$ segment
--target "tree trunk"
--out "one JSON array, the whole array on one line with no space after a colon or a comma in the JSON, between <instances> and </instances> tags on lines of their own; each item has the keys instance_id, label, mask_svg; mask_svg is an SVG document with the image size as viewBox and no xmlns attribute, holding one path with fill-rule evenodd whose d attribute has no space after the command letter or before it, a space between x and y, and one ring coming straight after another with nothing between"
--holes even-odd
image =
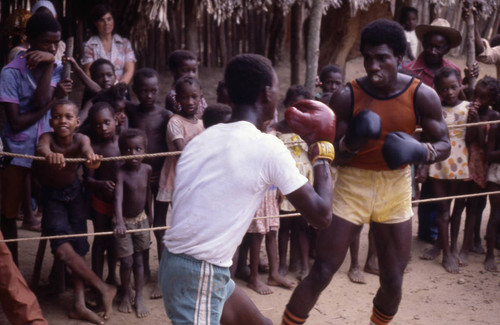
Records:
<instances>
[{"instance_id":1,"label":"tree trunk","mask_svg":"<svg viewBox=\"0 0 500 325\"><path fill-rule=\"evenodd\" d=\"M468 91L469 100L472 100L473 92L475 86L476 78L472 77L470 73L472 70L475 59L474 35L474 20L473 15L468 15L467 22L466 31L467 29L466 44L467 51L466 64L468 68L469 93ZM469 6L467 7L472 8L472 2L465 0L464 2L464 6Z\"/></svg>"},{"instance_id":2,"label":"tree trunk","mask_svg":"<svg viewBox=\"0 0 500 325\"><path fill-rule=\"evenodd\" d=\"M300 84L300 63L303 53L302 41L303 5L302 3L296 3L291 7L291 25L290 48L290 54L291 76L291 85Z\"/></svg>"},{"instance_id":3,"label":"tree trunk","mask_svg":"<svg viewBox=\"0 0 500 325\"><path fill-rule=\"evenodd\" d=\"M310 93L315 93L315 82L318 70L319 49L320 37L320 32L322 15L323 7L323 0L313 0L312 5L310 16L308 37L307 44L306 81L306 87Z\"/></svg>"}]
</instances>

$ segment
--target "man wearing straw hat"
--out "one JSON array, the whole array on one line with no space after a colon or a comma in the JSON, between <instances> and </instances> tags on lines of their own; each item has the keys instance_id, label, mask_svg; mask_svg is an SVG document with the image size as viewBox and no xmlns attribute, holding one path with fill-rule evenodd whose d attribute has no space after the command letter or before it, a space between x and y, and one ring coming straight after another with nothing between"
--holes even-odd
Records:
<instances>
[{"instance_id":1,"label":"man wearing straw hat","mask_svg":"<svg viewBox=\"0 0 500 325\"><path fill-rule=\"evenodd\" d=\"M449 67L455 69L460 73L460 69L455 63L443 57L452 49L460 45L462 38L458 30L451 28L448 21L442 18L436 18L430 25L424 24L418 25L415 30L417 37L423 45L423 51L415 60L403 65L403 69L408 71L420 79L427 85L434 88L434 75L441 67ZM437 228L436 224L437 214L437 207L435 203L421 203L418 210L419 220L418 233L418 237L425 241L434 242L437 237ZM428 183L422 183L421 196L422 199L428 198L432 196L431 189ZM425 172L423 169L420 173L417 168L415 179L419 181L418 175Z\"/></svg>"}]
</instances>

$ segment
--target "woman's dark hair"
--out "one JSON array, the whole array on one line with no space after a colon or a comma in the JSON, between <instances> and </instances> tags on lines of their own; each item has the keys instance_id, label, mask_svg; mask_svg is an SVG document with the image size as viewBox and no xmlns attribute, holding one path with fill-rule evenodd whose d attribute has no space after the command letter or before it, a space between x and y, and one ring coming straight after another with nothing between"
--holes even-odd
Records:
<instances>
[{"instance_id":1,"label":"woman's dark hair","mask_svg":"<svg viewBox=\"0 0 500 325\"><path fill-rule=\"evenodd\" d=\"M108 3L99 3L93 7L90 13L90 24L89 26L91 30L93 35L97 35L98 33L97 29L94 24L106 14L109 13L114 17L111 5Z\"/></svg>"},{"instance_id":2,"label":"woman's dark hair","mask_svg":"<svg viewBox=\"0 0 500 325\"><path fill-rule=\"evenodd\" d=\"M476 87L483 87L487 89L489 91L490 95L490 101L491 99L490 105L495 106L499 105L496 103L499 101L500 93L500 82L496 79L492 77L488 76L485 76L485 77L481 79L477 82Z\"/></svg>"}]
</instances>

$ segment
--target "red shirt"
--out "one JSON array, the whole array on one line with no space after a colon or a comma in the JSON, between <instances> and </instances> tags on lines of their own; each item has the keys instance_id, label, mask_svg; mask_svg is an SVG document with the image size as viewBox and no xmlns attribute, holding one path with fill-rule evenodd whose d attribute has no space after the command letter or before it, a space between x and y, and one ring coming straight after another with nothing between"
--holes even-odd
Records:
<instances>
[{"instance_id":1,"label":"red shirt","mask_svg":"<svg viewBox=\"0 0 500 325\"><path fill-rule=\"evenodd\" d=\"M433 88L434 88L434 75L426 66L424 60L424 53L421 53L416 60L410 62L402 65L402 69L410 71L413 75L421 80L425 84ZM461 70L456 64L449 60L442 58L442 64L440 68L445 67L450 67L456 69L459 73L461 78Z\"/></svg>"}]
</instances>

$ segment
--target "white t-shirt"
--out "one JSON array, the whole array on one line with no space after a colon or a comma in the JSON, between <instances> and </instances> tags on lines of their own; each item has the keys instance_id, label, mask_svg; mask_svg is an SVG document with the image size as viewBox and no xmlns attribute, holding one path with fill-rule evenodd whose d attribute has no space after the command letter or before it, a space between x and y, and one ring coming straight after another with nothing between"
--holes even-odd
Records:
<instances>
[{"instance_id":1,"label":"white t-shirt","mask_svg":"<svg viewBox=\"0 0 500 325\"><path fill-rule=\"evenodd\" d=\"M411 31L407 31L405 30L404 32L408 43L415 58L419 57L417 52L418 50L418 45L419 41L416 35L415 30ZM405 54L405 60L409 60L409 59Z\"/></svg>"},{"instance_id":2,"label":"white t-shirt","mask_svg":"<svg viewBox=\"0 0 500 325\"><path fill-rule=\"evenodd\" d=\"M285 196L307 183L307 178L301 175L290 153L281 141L272 135L262 133L251 123L244 121L214 125L190 141L183 151L178 162L172 203L171 228L165 232L164 243L170 252L176 254L185 254L221 267L231 267L233 254L241 241L258 207L270 185L275 184Z\"/></svg>"}]
</instances>

